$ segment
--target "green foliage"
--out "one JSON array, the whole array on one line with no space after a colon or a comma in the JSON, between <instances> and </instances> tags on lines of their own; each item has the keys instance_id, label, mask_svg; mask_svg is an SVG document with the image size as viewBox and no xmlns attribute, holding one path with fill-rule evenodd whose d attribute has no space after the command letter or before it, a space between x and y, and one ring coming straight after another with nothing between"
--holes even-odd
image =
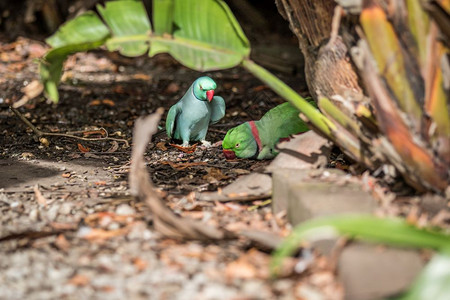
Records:
<instances>
[{"instance_id":1,"label":"green foliage","mask_svg":"<svg viewBox=\"0 0 450 300\"><path fill-rule=\"evenodd\" d=\"M145 8L141 2L129 1L113 1L109 2L106 2L105 7L97 4L97 9L110 30L111 32L111 38L106 41L107 50L113 51L117 50L123 55L133 57L147 53L149 48L148 41L145 37L151 33L151 27Z\"/></svg>"},{"instance_id":2,"label":"green foliage","mask_svg":"<svg viewBox=\"0 0 450 300\"><path fill-rule=\"evenodd\" d=\"M162 51L170 53L175 58L183 64L190 68L201 71L228 68L233 67L241 63L244 58L247 58L250 52L250 45L244 33L229 9L223 1L199 0L194 1L178 0L174 0L173 5L172 19L175 30L172 32L164 32L159 36L155 36L151 39L152 47L156 45L159 51L151 50L150 55L153 55ZM170 17L166 4L163 11L166 15ZM173 29L165 24L162 29ZM164 33L172 36L168 39ZM160 24L164 21L157 21ZM154 12L154 16L158 15ZM156 7L162 7L162 5Z\"/></svg>"},{"instance_id":3,"label":"green foliage","mask_svg":"<svg viewBox=\"0 0 450 300\"><path fill-rule=\"evenodd\" d=\"M44 89L48 97L55 102L59 99L57 88L61 76L63 64L68 55L78 52L97 48L103 44L109 36L109 30L93 12L88 12L61 26L57 33L45 41L53 47L44 57L40 65L40 72L41 80L44 85Z\"/></svg>"},{"instance_id":4,"label":"green foliage","mask_svg":"<svg viewBox=\"0 0 450 300\"><path fill-rule=\"evenodd\" d=\"M44 58L41 64L41 79L44 84L46 94L54 103L58 101L57 85L61 76L62 64L68 55L77 52L97 48L105 43L109 51L117 50L123 55L133 57L147 53L151 56L161 52L168 52L181 63L191 68L199 71L223 69L233 67L241 63L243 59L248 57L250 50L250 45L242 30L226 4L221 0L160 0L154 2L153 18L156 32L152 32L150 22L143 5L140 1L125 1L108 1L105 6L96 6L105 24L94 12L88 12L66 23L51 37L46 40L53 48Z\"/></svg>"},{"instance_id":5,"label":"green foliage","mask_svg":"<svg viewBox=\"0 0 450 300\"><path fill-rule=\"evenodd\" d=\"M70 54L95 48L105 44L110 51L117 51L126 56L138 56L147 52L150 56L164 52L170 54L181 63L188 67L199 71L216 70L234 67L240 64L263 81L276 92L294 105L310 120L312 124L326 135L331 137L329 126L335 126L313 106L289 87L272 74L249 59L250 45L248 40L229 8L222 0L153 0L153 32L143 4L139 1L108 1L104 7L96 6L106 25L101 20L94 12L88 12L66 23L51 37L47 41L53 48L44 58L40 65L41 79L44 85L46 94L54 103L58 101L57 85L60 79L64 60Z\"/></svg>"},{"instance_id":6,"label":"green foliage","mask_svg":"<svg viewBox=\"0 0 450 300\"><path fill-rule=\"evenodd\" d=\"M399 219L382 219L369 215L342 215L338 216L321 218L305 222L299 225L293 230L292 234L288 236L274 254L271 266L272 272L275 276L281 266L282 260L293 253L302 242L317 240L329 237L336 237L339 235L345 235L353 238L370 242L383 243L394 246L417 248L427 248L437 250L443 252L433 259L420 276L411 290L402 300L423 299L447 299L450 291L450 257L447 250L450 249L450 236L441 232L425 229L421 229L409 224L405 220Z\"/></svg>"},{"instance_id":7,"label":"green foliage","mask_svg":"<svg viewBox=\"0 0 450 300\"><path fill-rule=\"evenodd\" d=\"M397 300L418 300L422 299L445 300L449 298L450 292L450 257L449 253L441 253L434 256L420 275L411 289L407 294Z\"/></svg>"}]
</instances>

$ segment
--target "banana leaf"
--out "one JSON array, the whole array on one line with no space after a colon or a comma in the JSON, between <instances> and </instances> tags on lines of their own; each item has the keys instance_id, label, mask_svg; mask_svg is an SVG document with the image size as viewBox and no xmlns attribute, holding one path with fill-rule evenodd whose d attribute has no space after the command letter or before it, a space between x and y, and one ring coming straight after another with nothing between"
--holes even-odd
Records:
<instances>
[{"instance_id":1,"label":"banana leaf","mask_svg":"<svg viewBox=\"0 0 450 300\"><path fill-rule=\"evenodd\" d=\"M93 49L105 44L110 51L118 50L123 55L133 57L147 53L151 56L161 52L168 52L181 63L188 67L199 71L223 69L233 67L241 63L243 59L248 57L250 50L249 42L227 5L221 0L164 0L154 1L153 17L156 31L152 31L151 25L144 6L140 1L123 1L108 1L104 6L96 6L102 18L90 11L66 23L52 36L45 41L53 47L43 59L40 65L40 73L46 95L56 103L59 99L57 88L61 75L64 60L72 53Z\"/></svg>"}]
</instances>

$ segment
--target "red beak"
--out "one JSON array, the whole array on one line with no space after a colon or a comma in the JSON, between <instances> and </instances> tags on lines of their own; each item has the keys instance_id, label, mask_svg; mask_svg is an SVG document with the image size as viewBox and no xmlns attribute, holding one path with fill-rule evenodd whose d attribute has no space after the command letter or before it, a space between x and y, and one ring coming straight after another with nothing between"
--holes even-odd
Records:
<instances>
[{"instance_id":1,"label":"red beak","mask_svg":"<svg viewBox=\"0 0 450 300\"><path fill-rule=\"evenodd\" d=\"M207 91L206 92L207 98L210 103L213 98L214 94L214 90L209 90Z\"/></svg>"},{"instance_id":2,"label":"red beak","mask_svg":"<svg viewBox=\"0 0 450 300\"><path fill-rule=\"evenodd\" d=\"M223 149L223 153L226 159L229 160L236 159L236 157L235 153L231 150L227 149Z\"/></svg>"}]
</instances>

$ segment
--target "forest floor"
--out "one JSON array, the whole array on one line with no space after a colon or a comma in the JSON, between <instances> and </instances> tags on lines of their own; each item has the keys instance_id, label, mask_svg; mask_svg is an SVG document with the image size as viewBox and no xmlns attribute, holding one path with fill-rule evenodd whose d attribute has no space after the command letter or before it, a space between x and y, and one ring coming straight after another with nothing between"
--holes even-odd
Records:
<instances>
[{"instance_id":1,"label":"forest floor","mask_svg":"<svg viewBox=\"0 0 450 300\"><path fill-rule=\"evenodd\" d=\"M29 127L8 108L25 94L31 95L35 90L32 83L38 79L36 59L42 56L46 49L41 42L20 38L16 42L0 44L0 107L0 216L0 299L295 299L318 293L336 299L342 297L342 290L325 258L318 260L310 270L296 275L293 267L299 260L295 258L287 261L287 270L282 278L272 279L269 273L270 252L243 238L213 242L183 241L166 238L154 230L151 214L147 211L145 203L137 201L130 193L128 184L133 126L137 118L152 113L160 106L166 110L179 99L198 76L209 75L218 83L216 94L226 98L227 114L219 123L211 126L207 138L215 145L211 148L197 147L193 153L184 153L171 146L162 127L148 146L145 158L151 178L168 207L179 215L230 230L254 229L273 233L281 237L291 230L283 215L274 215L266 199L247 202L218 203L195 200L195 193L216 190L227 185L238 177L263 168L268 161L242 160L227 161L222 155L220 142L228 129L250 119L257 119L282 100L246 71L240 68L203 74L185 68L166 55L129 59L102 51L73 55L67 61L60 90L61 101L56 105L46 102L42 96L34 98L18 109L21 115L43 132L70 134L93 140L48 136L41 142ZM277 74L288 83L300 82L301 78L287 74ZM106 131L110 139L104 140Z\"/></svg>"}]
</instances>

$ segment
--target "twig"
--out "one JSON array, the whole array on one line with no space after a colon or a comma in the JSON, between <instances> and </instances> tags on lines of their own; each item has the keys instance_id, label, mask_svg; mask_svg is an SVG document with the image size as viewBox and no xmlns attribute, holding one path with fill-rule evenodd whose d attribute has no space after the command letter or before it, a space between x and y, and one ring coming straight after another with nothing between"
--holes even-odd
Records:
<instances>
[{"instance_id":1,"label":"twig","mask_svg":"<svg viewBox=\"0 0 450 300\"><path fill-rule=\"evenodd\" d=\"M341 18L343 13L343 8L339 5L335 7L334 14L332 20L332 28L329 41L328 42L326 46L326 47L331 48L333 45L339 34L339 30Z\"/></svg>"},{"instance_id":2,"label":"twig","mask_svg":"<svg viewBox=\"0 0 450 300\"><path fill-rule=\"evenodd\" d=\"M126 147L130 147L128 141L124 139L112 138L107 136L105 137L95 138L91 138L81 137L69 134L44 132L38 129L26 118L16 109L12 107L10 107L11 111L24 123L30 128L31 128L34 133L38 138L46 136L54 136L70 138L86 141L97 141L108 140L112 141L123 142L124 143ZM106 133L107 134L108 134L106 130L102 128Z\"/></svg>"}]
</instances>

